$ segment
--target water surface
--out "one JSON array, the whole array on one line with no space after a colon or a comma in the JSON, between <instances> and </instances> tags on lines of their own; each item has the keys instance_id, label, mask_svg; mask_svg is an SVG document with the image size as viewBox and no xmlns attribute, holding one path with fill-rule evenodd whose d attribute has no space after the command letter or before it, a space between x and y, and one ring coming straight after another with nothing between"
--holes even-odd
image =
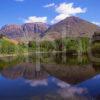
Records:
<instances>
[{"instance_id":1,"label":"water surface","mask_svg":"<svg viewBox=\"0 0 100 100\"><path fill-rule=\"evenodd\" d=\"M15 57L8 57L0 58L0 100L100 100L100 65L99 63L91 62L88 57L89 56L80 56L82 57L74 56L67 56L64 54L48 54L36 55L32 54L34 55Z\"/></svg>"}]
</instances>

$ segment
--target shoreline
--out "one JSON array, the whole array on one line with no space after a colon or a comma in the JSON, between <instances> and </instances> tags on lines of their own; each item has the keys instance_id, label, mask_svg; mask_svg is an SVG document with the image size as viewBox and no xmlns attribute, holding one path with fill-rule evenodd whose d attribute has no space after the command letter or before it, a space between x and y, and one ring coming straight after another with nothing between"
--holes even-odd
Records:
<instances>
[{"instance_id":1,"label":"shoreline","mask_svg":"<svg viewBox=\"0 0 100 100\"><path fill-rule=\"evenodd\" d=\"M13 57L21 55L28 55L30 53L23 53L21 54L4 54L0 55L0 59L2 57Z\"/></svg>"},{"instance_id":2,"label":"shoreline","mask_svg":"<svg viewBox=\"0 0 100 100\"><path fill-rule=\"evenodd\" d=\"M68 55L78 55L78 53L69 54L65 51L55 51L51 52L27 52L23 53L19 54L21 53L17 54L0 54L0 58L3 57L13 57L22 55L26 55L26 56L30 54L46 54L53 53L51 54L58 53L66 53ZM85 54L87 53L83 53L82 51L81 55Z\"/></svg>"}]
</instances>

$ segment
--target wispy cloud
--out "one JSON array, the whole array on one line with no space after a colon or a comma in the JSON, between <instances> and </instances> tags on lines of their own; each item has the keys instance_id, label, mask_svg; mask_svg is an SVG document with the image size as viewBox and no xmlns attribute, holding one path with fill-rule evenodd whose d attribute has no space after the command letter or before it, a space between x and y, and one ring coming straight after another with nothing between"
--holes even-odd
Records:
<instances>
[{"instance_id":1,"label":"wispy cloud","mask_svg":"<svg viewBox=\"0 0 100 100\"><path fill-rule=\"evenodd\" d=\"M25 0L15 0L13 1L19 2L23 2Z\"/></svg>"},{"instance_id":2,"label":"wispy cloud","mask_svg":"<svg viewBox=\"0 0 100 100\"><path fill-rule=\"evenodd\" d=\"M84 13L88 10L86 8L76 7L74 7L74 3L64 3L66 2L62 3L56 6L55 8L55 12L59 14L51 21L51 23L55 23L60 21L66 18L67 17L81 13Z\"/></svg>"},{"instance_id":3,"label":"wispy cloud","mask_svg":"<svg viewBox=\"0 0 100 100\"><path fill-rule=\"evenodd\" d=\"M100 22L92 22L92 23L97 25L100 26Z\"/></svg>"},{"instance_id":4,"label":"wispy cloud","mask_svg":"<svg viewBox=\"0 0 100 100\"><path fill-rule=\"evenodd\" d=\"M46 5L42 6L45 8L47 8L55 6L55 3L51 3Z\"/></svg>"},{"instance_id":5,"label":"wispy cloud","mask_svg":"<svg viewBox=\"0 0 100 100\"><path fill-rule=\"evenodd\" d=\"M24 19L25 24L26 23L30 23L39 22L47 23L47 17L39 17L35 16L31 16L26 19Z\"/></svg>"}]
</instances>

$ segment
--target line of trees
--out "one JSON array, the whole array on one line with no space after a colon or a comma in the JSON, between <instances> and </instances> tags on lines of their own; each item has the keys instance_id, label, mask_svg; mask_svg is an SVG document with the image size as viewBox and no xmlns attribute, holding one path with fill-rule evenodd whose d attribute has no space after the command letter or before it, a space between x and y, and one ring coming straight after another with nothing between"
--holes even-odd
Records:
<instances>
[{"instance_id":1,"label":"line of trees","mask_svg":"<svg viewBox=\"0 0 100 100\"><path fill-rule=\"evenodd\" d=\"M77 39L71 38L58 39L54 41L42 41L39 43L40 49L40 51L45 52L60 51L67 51L65 52L72 51L76 51L77 52L81 47L81 49L83 53L87 52L89 44L89 38L85 37L84 38L80 38L80 40L79 40L76 38ZM29 41L28 47L29 45L29 50L36 50L37 46L35 41L31 41L30 43ZM81 45L78 44L82 43L81 44Z\"/></svg>"},{"instance_id":2,"label":"line of trees","mask_svg":"<svg viewBox=\"0 0 100 100\"><path fill-rule=\"evenodd\" d=\"M90 39L88 37L72 38L67 38L66 36L66 38L54 40L55 41L40 41L38 46L36 42L37 41L30 41L28 44L22 43L17 44L17 45L9 41L2 39L0 39L0 54L11 54L16 53L31 52L29 51L34 52L36 52L38 47L41 53L42 52L48 52L59 51L70 52L68 53L73 52L74 52L78 53L76 52L81 51L83 53L87 53L88 51L88 49L90 45L89 43ZM98 51L99 53L100 49L100 42L96 43L92 43L95 45L92 46L93 52ZM94 35L93 38L95 37Z\"/></svg>"}]
</instances>

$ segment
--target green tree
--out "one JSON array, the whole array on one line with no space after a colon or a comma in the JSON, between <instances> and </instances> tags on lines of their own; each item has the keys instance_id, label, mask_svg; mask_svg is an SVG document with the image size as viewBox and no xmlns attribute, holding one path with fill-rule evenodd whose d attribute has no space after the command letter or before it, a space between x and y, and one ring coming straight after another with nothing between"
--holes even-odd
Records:
<instances>
[{"instance_id":1,"label":"green tree","mask_svg":"<svg viewBox=\"0 0 100 100\"><path fill-rule=\"evenodd\" d=\"M49 41L42 41L40 44L40 50L43 51L52 51L54 49L53 42Z\"/></svg>"}]
</instances>

